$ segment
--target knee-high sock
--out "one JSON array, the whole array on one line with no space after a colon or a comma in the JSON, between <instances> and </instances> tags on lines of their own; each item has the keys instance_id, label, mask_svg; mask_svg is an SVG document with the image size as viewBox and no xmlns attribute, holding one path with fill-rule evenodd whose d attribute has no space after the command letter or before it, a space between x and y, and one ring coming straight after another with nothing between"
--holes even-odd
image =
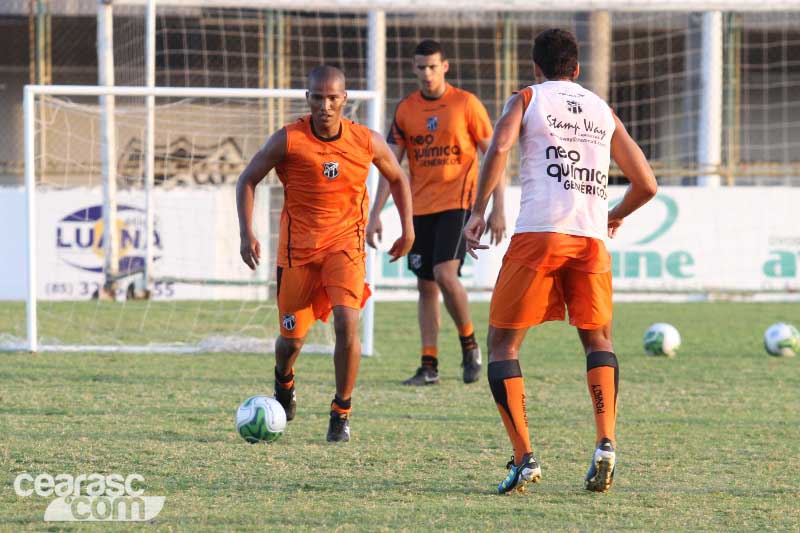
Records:
<instances>
[{"instance_id":1,"label":"knee-high sock","mask_svg":"<svg viewBox=\"0 0 800 533\"><path fill-rule=\"evenodd\" d=\"M614 352L598 351L587 354L587 380L590 396L593 403L597 434L597 444L605 437L615 443L615 426L617 411L617 404L619 381L619 372L617 359Z\"/></svg>"},{"instance_id":2,"label":"knee-high sock","mask_svg":"<svg viewBox=\"0 0 800 533\"><path fill-rule=\"evenodd\" d=\"M503 422L513 446L515 464L520 464L524 455L532 452L531 448L525 404L525 395L524 382L518 360L507 360L488 363L488 377L491 391Z\"/></svg>"}]
</instances>

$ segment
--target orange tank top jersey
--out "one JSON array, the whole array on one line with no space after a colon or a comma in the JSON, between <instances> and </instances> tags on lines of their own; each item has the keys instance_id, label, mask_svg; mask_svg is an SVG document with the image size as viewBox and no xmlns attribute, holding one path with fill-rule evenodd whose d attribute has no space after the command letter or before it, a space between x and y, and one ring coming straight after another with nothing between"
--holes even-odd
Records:
<instances>
[{"instance_id":1,"label":"orange tank top jersey","mask_svg":"<svg viewBox=\"0 0 800 533\"><path fill-rule=\"evenodd\" d=\"M284 203L281 219L277 262L278 266L287 267L299 266L313 261L326 254L338 251L363 251L369 203L367 188L367 177L373 157L372 133L369 129L343 118L340 133L331 139L320 138L314 133L310 114L285 127L287 142L285 159L275 168L284 188Z\"/></svg>"},{"instance_id":2,"label":"orange tank top jersey","mask_svg":"<svg viewBox=\"0 0 800 533\"><path fill-rule=\"evenodd\" d=\"M487 111L475 95L449 85L443 95L436 99L427 99L419 90L398 103L391 129L386 142L404 147L408 155L414 215L422 215L454 209L470 209L474 200L479 169L477 143L492 136L492 127Z\"/></svg>"}]
</instances>

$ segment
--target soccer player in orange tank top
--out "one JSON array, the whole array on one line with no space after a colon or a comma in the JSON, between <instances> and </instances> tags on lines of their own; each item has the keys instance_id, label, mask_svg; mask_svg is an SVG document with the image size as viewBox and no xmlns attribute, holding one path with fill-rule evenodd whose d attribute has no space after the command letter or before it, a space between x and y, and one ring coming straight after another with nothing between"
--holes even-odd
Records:
<instances>
[{"instance_id":1,"label":"soccer player in orange tank top","mask_svg":"<svg viewBox=\"0 0 800 533\"><path fill-rule=\"evenodd\" d=\"M260 261L260 244L253 234L252 219L255 186L274 168L284 188L284 203L281 219L277 265L277 296L281 333L275 343L275 397L286 410L287 420L294 419L296 408L294 366L309 328L316 319L326 320L332 311L334 318L335 342L334 357L336 392L331 406L327 441L341 442L350 440L351 397L358 371L361 353L358 331L359 311L370 294L365 282L365 231L369 206L366 178L372 163L387 179L401 219L402 233L389 252L394 261L407 254L414 241L410 190L407 177L381 135L341 116L347 98L344 73L336 67L320 66L310 70L306 97L311 113L276 132L254 156L237 181L237 196L242 260L253 270Z\"/></svg>"},{"instance_id":2,"label":"soccer player in orange tank top","mask_svg":"<svg viewBox=\"0 0 800 533\"><path fill-rule=\"evenodd\" d=\"M526 414L524 381L518 360L519 350L528 328L547 320L563 320L565 304L586 354L587 380L595 418L597 435L590 467L583 482L587 491L606 492L612 483L616 464L615 427L619 373L611 337L611 282L610 259L602 238L613 238L625 218L656 195L657 183L645 156L604 101L575 82L579 75L578 46L572 33L553 28L537 35L533 49L534 71L538 83L514 95L507 101L482 167L476 201L464 232L469 253L476 257L475 250L489 248L479 242L485 226L484 211L494 183L504 171L509 151L519 138L521 163L522 205L517 226L495 286L490 309L488 377L492 393L515 452L506 477L497 487L500 493L524 489L526 483L539 481L541 469L532 452ZM606 187L609 159L613 158L631 183L622 200L608 212ZM558 129L558 124L570 122L577 126L566 134ZM583 128L587 120L603 124L602 128Z\"/></svg>"},{"instance_id":3,"label":"soccer player in orange tank top","mask_svg":"<svg viewBox=\"0 0 800 533\"><path fill-rule=\"evenodd\" d=\"M441 45L436 41L424 40L416 48L413 62L421 89L405 98L398 105L387 141L399 161L408 153L416 240L408 256L408 267L416 275L419 294L418 317L421 336L421 365L412 377L403 382L407 385L427 385L439 383L437 342L440 324L439 297L441 292L447 310L458 329L462 354L463 382L472 383L479 379L481 364L480 350L475 338L466 292L459 279L460 271L466 252L462 231L475 197L478 169L478 149L485 153L492 133L492 126L485 108L475 95L450 85L444 80L449 66ZM367 242L375 248L375 236L380 240L382 229L380 214L388 195L385 179L381 180L367 228ZM491 240L499 242L504 235L505 223L501 181L486 230L491 230Z\"/></svg>"}]
</instances>

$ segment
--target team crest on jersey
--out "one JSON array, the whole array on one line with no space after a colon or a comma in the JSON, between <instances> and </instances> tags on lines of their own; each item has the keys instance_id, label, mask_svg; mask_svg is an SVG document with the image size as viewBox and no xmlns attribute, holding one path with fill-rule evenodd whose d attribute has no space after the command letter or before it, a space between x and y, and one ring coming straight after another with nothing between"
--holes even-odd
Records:
<instances>
[{"instance_id":1,"label":"team crest on jersey","mask_svg":"<svg viewBox=\"0 0 800 533\"><path fill-rule=\"evenodd\" d=\"M566 100L567 108L571 113L577 114L582 113L582 108L580 102L579 102L572 100L568 100L567 102Z\"/></svg>"},{"instance_id":2,"label":"team crest on jersey","mask_svg":"<svg viewBox=\"0 0 800 533\"><path fill-rule=\"evenodd\" d=\"M282 318L282 327L288 331L291 331L295 329L296 325L296 318L294 314L285 314Z\"/></svg>"},{"instance_id":3,"label":"team crest on jersey","mask_svg":"<svg viewBox=\"0 0 800 533\"><path fill-rule=\"evenodd\" d=\"M427 129L430 131L434 131L438 129L438 116L431 116L433 117L428 117L427 122Z\"/></svg>"},{"instance_id":4,"label":"team crest on jersey","mask_svg":"<svg viewBox=\"0 0 800 533\"><path fill-rule=\"evenodd\" d=\"M323 165L323 175L327 178L332 180L339 176L339 162L324 162Z\"/></svg>"}]
</instances>

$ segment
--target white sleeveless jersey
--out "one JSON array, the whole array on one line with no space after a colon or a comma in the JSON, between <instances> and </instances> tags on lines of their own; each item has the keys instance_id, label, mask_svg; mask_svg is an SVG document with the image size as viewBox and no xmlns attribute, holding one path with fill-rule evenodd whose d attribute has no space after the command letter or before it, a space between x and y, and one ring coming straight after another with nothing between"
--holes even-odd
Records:
<instances>
[{"instance_id":1,"label":"white sleeveless jersey","mask_svg":"<svg viewBox=\"0 0 800 533\"><path fill-rule=\"evenodd\" d=\"M524 113L519 141L520 155L521 206L514 233L539 232L554 232L603 239L607 234L607 219L608 209L607 190L610 159L610 143L615 127L613 114L607 103L590 91L573 82L563 81L549 81L527 88L523 92L530 91L531 98Z\"/></svg>"}]
</instances>

